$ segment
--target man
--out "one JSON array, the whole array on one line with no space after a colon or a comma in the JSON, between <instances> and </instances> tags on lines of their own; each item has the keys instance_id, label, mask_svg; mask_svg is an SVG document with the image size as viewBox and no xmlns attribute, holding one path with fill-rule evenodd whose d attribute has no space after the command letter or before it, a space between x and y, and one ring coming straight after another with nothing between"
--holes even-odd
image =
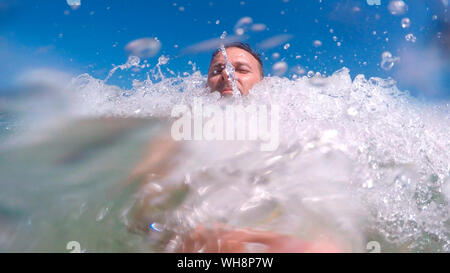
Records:
<instances>
[{"instance_id":1,"label":"man","mask_svg":"<svg viewBox=\"0 0 450 273\"><path fill-rule=\"evenodd\" d=\"M228 61L232 64L235 70L234 75L236 82L237 88L241 93L243 95L247 95L256 83L260 82L264 77L262 61L258 53L254 52L248 44L238 42L226 45L225 48ZM226 63L225 59L220 48L213 53L208 72L207 86L209 87L212 92L217 91L223 96L228 96L233 94L232 84L229 80L226 70Z\"/></svg>"}]
</instances>

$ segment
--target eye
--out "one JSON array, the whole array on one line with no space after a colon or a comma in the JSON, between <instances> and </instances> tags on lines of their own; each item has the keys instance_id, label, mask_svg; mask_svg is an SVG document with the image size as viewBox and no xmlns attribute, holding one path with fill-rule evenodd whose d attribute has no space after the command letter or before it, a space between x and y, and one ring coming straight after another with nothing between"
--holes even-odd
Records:
<instances>
[{"instance_id":1,"label":"eye","mask_svg":"<svg viewBox=\"0 0 450 273\"><path fill-rule=\"evenodd\" d=\"M221 66L216 66L212 72L211 74L213 75L217 75L220 74L225 67L223 65Z\"/></svg>"}]
</instances>

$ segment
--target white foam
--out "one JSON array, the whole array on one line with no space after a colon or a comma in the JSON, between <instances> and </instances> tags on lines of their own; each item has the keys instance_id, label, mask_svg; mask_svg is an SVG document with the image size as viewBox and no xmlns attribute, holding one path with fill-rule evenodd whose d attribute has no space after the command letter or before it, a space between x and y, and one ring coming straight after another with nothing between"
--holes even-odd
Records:
<instances>
[{"instance_id":1,"label":"white foam","mask_svg":"<svg viewBox=\"0 0 450 273\"><path fill-rule=\"evenodd\" d=\"M168 230L182 232L204 222L222 221L235 226L250 226L298 234L307 234L319 226L337 233L361 249L365 239L375 234L387 242L417 250L450 251L448 227L444 226L448 218L448 184L450 163L450 117L448 104L428 105L419 103L406 93L398 90L393 79L367 78L360 74L352 80L347 69L343 68L328 77L317 75L310 78L304 76L295 80L277 77L267 77L250 91L248 101L259 104L276 104L280 106L280 149L270 153L259 152L254 143L240 142L184 142L186 151L175 159L183 162L166 177L155 182L164 187L185 181L191 189L183 206L173 211L164 213L164 220L159 222ZM99 116L150 117L169 117L175 104L191 104L195 98L203 98L204 103L217 103L221 100L217 92L211 93L205 88L206 78L198 71L183 77L162 78L158 81L137 82L131 90L124 90L107 84L86 74L74 78L67 89L72 105L70 112L72 116L95 117Z\"/></svg>"}]
</instances>

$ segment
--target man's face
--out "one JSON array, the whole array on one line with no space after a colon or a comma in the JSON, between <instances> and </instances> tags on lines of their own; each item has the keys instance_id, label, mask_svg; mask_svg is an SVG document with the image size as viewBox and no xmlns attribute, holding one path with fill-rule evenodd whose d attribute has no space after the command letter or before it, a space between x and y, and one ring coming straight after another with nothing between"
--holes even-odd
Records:
<instances>
[{"instance_id":1,"label":"man's face","mask_svg":"<svg viewBox=\"0 0 450 273\"><path fill-rule=\"evenodd\" d=\"M260 66L257 60L248 52L242 49L235 47L230 47L226 49L228 61L234 66L237 87L242 95L247 95L250 89L257 83L262 80ZM212 60L209 68L207 86L213 91L219 91L222 96L232 95L232 82L228 81L228 77L225 69L226 65L224 57L220 51Z\"/></svg>"}]
</instances>

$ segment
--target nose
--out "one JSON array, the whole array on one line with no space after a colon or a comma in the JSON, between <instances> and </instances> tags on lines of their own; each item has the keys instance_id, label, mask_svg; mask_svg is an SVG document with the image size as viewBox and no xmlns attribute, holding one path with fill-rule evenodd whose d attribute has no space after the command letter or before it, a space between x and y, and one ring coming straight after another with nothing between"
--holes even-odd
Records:
<instances>
[{"instance_id":1,"label":"nose","mask_svg":"<svg viewBox=\"0 0 450 273\"><path fill-rule=\"evenodd\" d=\"M221 77L223 81L228 81L228 76L227 72L225 68L223 68L221 72Z\"/></svg>"},{"instance_id":2,"label":"nose","mask_svg":"<svg viewBox=\"0 0 450 273\"><path fill-rule=\"evenodd\" d=\"M223 69L222 69L221 73L221 77L222 81L227 82L231 82L234 78L234 80L238 80L238 76L236 72L232 73L235 75L230 75L231 79L228 78L228 75L225 68Z\"/></svg>"}]
</instances>

